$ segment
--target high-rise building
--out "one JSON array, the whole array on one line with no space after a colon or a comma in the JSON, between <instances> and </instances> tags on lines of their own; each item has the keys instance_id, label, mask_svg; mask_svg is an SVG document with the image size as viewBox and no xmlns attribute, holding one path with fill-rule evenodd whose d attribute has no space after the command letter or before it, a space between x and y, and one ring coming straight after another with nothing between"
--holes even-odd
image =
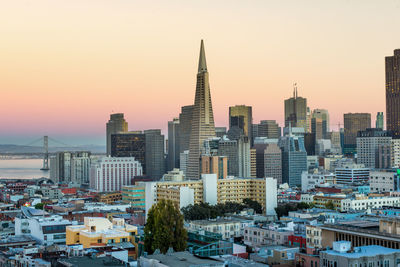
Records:
<instances>
[{"instance_id":1,"label":"high-rise building","mask_svg":"<svg viewBox=\"0 0 400 267\"><path fill-rule=\"evenodd\" d=\"M128 132L126 133L113 134L111 137L111 157L133 157L140 162L144 175L147 171L146 164L146 137L143 133L139 132Z\"/></svg>"},{"instance_id":2,"label":"high-rise building","mask_svg":"<svg viewBox=\"0 0 400 267\"><path fill-rule=\"evenodd\" d=\"M250 175L252 178L256 178L257 176L257 166L256 161L257 159L256 154L256 150L255 148L251 148L250 151Z\"/></svg>"},{"instance_id":3,"label":"high-rise building","mask_svg":"<svg viewBox=\"0 0 400 267\"><path fill-rule=\"evenodd\" d=\"M167 171L171 170L175 168L179 168L180 153L180 149L179 147L180 143L179 134L180 133L179 129L180 123L179 125L179 120L178 118L174 118L173 120L168 122L168 154Z\"/></svg>"},{"instance_id":4,"label":"high-rise building","mask_svg":"<svg viewBox=\"0 0 400 267\"><path fill-rule=\"evenodd\" d=\"M115 114L111 114L109 120L106 125L106 138L107 138L106 142L107 150L106 149L107 155L111 155L111 135L114 134L126 132L128 131L128 123L125 121L123 113L117 113Z\"/></svg>"},{"instance_id":5,"label":"high-rise building","mask_svg":"<svg viewBox=\"0 0 400 267\"><path fill-rule=\"evenodd\" d=\"M281 129L278 124L275 120L261 120L259 125L258 126L258 137L266 137L270 139L278 139L281 135Z\"/></svg>"},{"instance_id":6,"label":"high-rise building","mask_svg":"<svg viewBox=\"0 0 400 267\"><path fill-rule=\"evenodd\" d=\"M227 177L228 173L228 158L224 156L202 156L201 167L201 174L215 174L217 175L217 179L224 179Z\"/></svg>"},{"instance_id":7,"label":"high-rise building","mask_svg":"<svg viewBox=\"0 0 400 267\"><path fill-rule=\"evenodd\" d=\"M378 128L384 130L384 116L383 112L377 112L376 121L376 128Z\"/></svg>"},{"instance_id":8,"label":"high-rise building","mask_svg":"<svg viewBox=\"0 0 400 267\"><path fill-rule=\"evenodd\" d=\"M356 151L356 139L358 131L364 131L368 128L371 128L371 114L367 113L345 113L344 116L344 139L343 154L354 154Z\"/></svg>"},{"instance_id":9,"label":"high-rise building","mask_svg":"<svg viewBox=\"0 0 400 267\"><path fill-rule=\"evenodd\" d=\"M330 121L329 114L328 110L324 109L314 109L312 113L312 118L317 118L321 119L322 123L322 132L323 136L321 137L324 139L328 139L327 134L330 130Z\"/></svg>"},{"instance_id":10,"label":"high-rise building","mask_svg":"<svg viewBox=\"0 0 400 267\"><path fill-rule=\"evenodd\" d=\"M297 92L297 87L295 86L293 94L293 97L290 98L285 100L284 104L285 108L285 127L289 127L289 123L292 127L300 127L304 128L305 132L308 132L307 117L307 99L302 97L298 97Z\"/></svg>"},{"instance_id":11,"label":"high-rise building","mask_svg":"<svg viewBox=\"0 0 400 267\"><path fill-rule=\"evenodd\" d=\"M203 40L201 42L199 61L197 78L196 91L192 119L192 123L189 148L189 159L187 169L187 179L200 179L200 163L201 149L205 140L211 137L215 137L215 130L213 113L209 82L209 76L207 68L205 52Z\"/></svg>"},{"instance_id":12,"label":"high-rise building","mask_svg":"<svg viewBox=\"0 0 400 267\"><path fill-rule=\"evenodd\" d=\"M220 156L226 156L228 159L228 175L238 177L239 175L239 169L238 148L238 141L236 140L221 139L218 143L218 150L217 154Z\"/></svg>"},{"instance_id":13,"label":"high-rise building","mask_svg":"<svg viewBox=\"0 0 400 267\"><path fill-rule=\"evenodd\" d=\"M226 135L227 132L227 128L225 127L215 127L216 137L222 138L225 134Z\"/></svg>"},{"instance_id":14,"label":"high-rise building","mask_svg":"<svg viewBox=\"0 0 400 267\"><path fill-rule=\"evenodd\" d=\"M357 135L356 141L357 145L357 164L364 164L365 167L370 168L389 168L391 164L390 155L390 148L392 141L392 137L388 131L384 131L380 129L374 128L369 128L364 131L359 131Z\"/></svg>"},{"instance_id":15,"label":"high-rise building","mask_svg":"<svg viewBox=\"0 0 400 267\"><path fill-rule=\"evenodd\" d=\"M243 135L248 137L249 139L251 144L253 144L252 139L253 141L252 132L252 108L251 106L239 105L235 105L237 106L233 106L229 107L229 126L230 130L235 127L236 127L242 130Z\"/></svg>"},{"instance_id":16,"label":"high-rise building","mask_svg":"<svg viewBox=\"0 0 400 267\"><path fill-rule=\"evenodd\" d=\"M304 142L304 138L300 136L295 136L290 133L288 135L281 137L278 144L282 151L282 183L288 183L290 187L295 186L301 186L301 178L302 172L307 170L307 153L305 149Z\"/></svg>"},{"instance_id":17,"label":"high-rise building","mask_svg":"<svg viewBox=\"0 0 400 267\"><path fill-rule=\"evenodd\" d=\"M268 144L264 152L264 176L276 179L278 184L282 184L282 152L280 148L279 148L277 144Z\"/></svg>"},{"instance_id":18,"label":"high-rise building","mask_svg":"<svg viewBox=\"0 0 400 267\"><path fill-rule=\"evenodd\" d=\"M239 177L248 178L252 177L251 176L251 168L250 147L250 141L248 137L246 136L242 136L237 140L238 154Z\"/></svg>"},{"instance_id":19,"label":"high-rise building","mask_svg":"<svg viewBox=\"0 0 400 267\"><path fill-rule=\"evenodd\" d=\"M316 154L316 140L315 133L305 133L304 136L304 142L306 151L308 156L312 156Z\"/></svg>"},{"instance_id":20,"label":"high-rise building","mask_svg":"<svg viewBox=\"0 0 400 267\"><path fill-rule=\"evenodd\" d=\"M88 184L89 180L91 160L90 157L91 153L86 151L82 151L72 152L64 151L66 152L57 152L56 155L50 158L50 179L57 183L72 183L80 185L84 184Z\"/></svg>"},{"instance_id":21,"label":"high-rise building","mask_svg":"<svg viewBox=\"0 0 400 267\"><path fill-rule=\"evenodd\" d=\"M157 129L150 130L145 130L144 133L146 142L145 149L146 171L146 175L152 178L160 179L165 172L165 164L164 141L164 135L161 134L161 130Z\"/></svg>"},{"instance_id":22,"label":"high-rise building","mask_svg":"<svg viewBox=\"0 0 400 267\"><path fill-rule=\"evenodd\" d=\"M189 150L186 150L181 153L180 154L180 169L183 173L186 178L187 166L188 164Z\"/></svg>"},{"instance_id":23,"label":"high-rise building","mask_svg":"<svg viewBox=\"0 0 400 267\"><path fill-rule=\"evenodd\" d=\"M323 129L323 120L320 118L312 118L311 121L311 133L315 134L315 136L316 140L320 140L325 138L326 134Z\"/></svg>"},{"instance_id":24,"label":"high-rise building","mask_svg":"<svg viewBox=\"0 0 400 267\"><path fill-rule=\"evenodd\" d=\"M132 181L135 176L143 176L142 169L140 162L131 157L102 157L97 163L93 165L91 169L90 182L90 187L95 190L99 192L103 192L120 191L122 187L127 185L131 185Z\"/></svg>"},{"instance_id":25,"label":"high-rise building","mask_svg":"<svg viewBox=\"0 0 400 267\"><path fill-rule=\"evenodd\" d=\"M189 146L191 133L192 123L192 117L194 105L187 105L189 106L184 106L181 108L181 112L179 116L179 145L180 153L185 152L183 151L189 150Z\"/></svg>"},{"instance_id":26,"label":"high-rise building","mask_svg":"<svg viewBox=\"0 0 400 267\"><path fill-rule=\"evenodd\" d=\"M385 58L386 80L386 130L393 132L394 137L400 137L400 49L396 49L393 56L389 56Z\"/></svg>"}]
</instances>

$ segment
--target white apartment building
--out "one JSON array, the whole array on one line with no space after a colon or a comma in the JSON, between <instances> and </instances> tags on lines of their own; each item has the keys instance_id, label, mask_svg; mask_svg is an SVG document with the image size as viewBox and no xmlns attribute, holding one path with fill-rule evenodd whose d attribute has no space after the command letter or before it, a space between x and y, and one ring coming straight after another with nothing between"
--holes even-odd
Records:
<instances>
[{"instance_id":1,"label":"white apartment building","mask_svg":"<svg viewBox=\"0 0 400 267\"><path fill-rule=\"evenodd\" d=\"M388 207L396 207L400 206L400 197L375 197L357 196L359 197L346 199L341 200L341 207L340 211L342 212L346 212L352 210L360 210L375 209L379 209L385 206Z\"/></svg>"},{"instance_id":2,"label":"white apartment building","mask_svg":"<svg viewBox=\"0 0 400 267\"><path fill-rule=\"evenodd\" d=\"M47 246L54 244L65 244L66 238L66 226L71 225L71 222L62 218L62 216L56 215L49 215L47 212L28 207L21 207L21 215L15 218L15 235L20 235L29 234L41 244Z\"/></svg>"},{"instance_id":3,"label":"white apartment building","mask_svg":"<svg viewBox=\"0 0 400 267\"><path fill-rule=\"evenodd\" d=\"M294 233L293 231L283 229L279 229L272 227L263 227L249 226L244 228L244 243L252 247L257 247L259 248L268 245L288 245L288 237Z\"/></svg>"},{"instance_id":4,"label":"white apartment building","mask_svg":"<svg viewBox=\"0 0 400 267\"><path fill-rule=\"evenodd\" d=\"M132 180L135 176L143 176L143 171L140 162L133 157L103 157L96 163L92 166L91 171L90 187L95 190L99 192L106 192L119 191L123 188L121 186L130 185Z\"/></svg>"},{"instance_id":5,"label":"white apartment building","mask_svg":"<svg viewBox=\"0 0 400 267\"><path fill-rule=\"evenodd\" d=\"M396 172L390 170L386 171L384 171L374 170L370 172L370 191L376 193L381 193L397 191L398 183Z\"/></svg>"},{"instance_id":6,"label":"white apartment building","mask_svg":"<svg viewBox=\"0 0 400 267\"><path fill-rule=\"evenodd\" d=\"M205 220L196 220L189 223L188 231L204 230L209 232L221 234L223 239L229 239L241 236L241 232L242 222L237 219L233 219L229 217L221 218Z\"/></svg>"},{"instance_id":7,"label":"white apartment building","mask_svg":"<svg viewBox=\"0 0 400 267\"><path fill-rule=\"evenodd\" d=\"M316 225L306 225L306 244L307 248L322 248L322 230Z\"/></svg>"},{"instance_id":8,"label":"white apartment building","mask_svg":"<svg viewBox=\"0 0 400 267\"><path fill-rule=\"evenodd\" d=\"M302 172L301 181L301 188L303 192L307 192L309 190L313 189L317 186L322 185L326 183L334 183L335 179L335 175L332 173L324 171L320 171L317 169L313 169L315 170L308 171L304 171Z\"/></svg>"}]
</instances>

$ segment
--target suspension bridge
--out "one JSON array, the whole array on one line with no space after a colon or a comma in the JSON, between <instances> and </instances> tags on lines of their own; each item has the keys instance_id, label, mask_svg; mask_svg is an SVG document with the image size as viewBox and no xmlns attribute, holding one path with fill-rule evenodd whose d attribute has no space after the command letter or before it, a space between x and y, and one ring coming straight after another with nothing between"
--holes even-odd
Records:
<instances>
[{"instance_id":1,"label":"suspension bridge","mask_svg":"<svg viewBox=\"0 0 400 267\"><path fill-rule=\"evenodd\" d=\"M45 136L41 137L24 145L25 146L32 146L40 144L43 146L42 155L43 153L43 164L41 169L39 170L48 171L49 169L49 141L58 145L60 145L66 147L75 147L75 146L67 144L63 142L57 140L48 136Z\"/></svg>"}]
</instances>

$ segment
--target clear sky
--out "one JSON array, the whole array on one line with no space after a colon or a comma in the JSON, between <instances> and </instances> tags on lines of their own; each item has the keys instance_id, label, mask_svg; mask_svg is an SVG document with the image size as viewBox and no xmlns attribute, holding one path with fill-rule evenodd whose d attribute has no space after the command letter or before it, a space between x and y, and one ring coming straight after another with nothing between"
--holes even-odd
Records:
<instances>
[{"instance_id":1,"label":"clear sky","mask_svg":"<svg viewBox=\"0 0 400 267\"><path fill-rule=\"evenodd\" d=\"M310 109L323 108L330 110L331 126L343 121L343 112L371 112L374 119L377 111L385 111L384 57L393 54L393 50L400 47L400 0L336 0L332 1L310 0L254 0L250 1L216 0L189 1L84 0L9 0L0 2L0 143L27 143L45 134L68 143L104 144L105 124L111 112L124 112L131 130L161 128L165 132L168 120L179 115L181 105L193 104L200 40L204 38L207 58L215 120L217 126L226 126L228 121L228 107L237 104L253 105L254 122L264 119L273 119L283 123L283 100L292 95L292 83L297 82L300 96L307 97Z\"/></svg>"}]
</instances>

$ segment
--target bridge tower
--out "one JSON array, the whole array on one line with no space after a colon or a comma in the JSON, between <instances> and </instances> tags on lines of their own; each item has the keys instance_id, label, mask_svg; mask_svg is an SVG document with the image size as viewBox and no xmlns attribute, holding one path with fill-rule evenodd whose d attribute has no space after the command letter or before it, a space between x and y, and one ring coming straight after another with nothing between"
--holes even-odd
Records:
<instances>
[{"instance_id":1,"label":"bridge tower","mask_svg":"<svg viewBox=\"0 0 400 267\"><path fill-rule=\"evenodd\" d=\"M48 143L48 136L44 136L43 142L44 152L43 162L43 166L40 170L48 171L49 169L49 164L48 159L49 161Z\"/></svg>"}]
</instances>

